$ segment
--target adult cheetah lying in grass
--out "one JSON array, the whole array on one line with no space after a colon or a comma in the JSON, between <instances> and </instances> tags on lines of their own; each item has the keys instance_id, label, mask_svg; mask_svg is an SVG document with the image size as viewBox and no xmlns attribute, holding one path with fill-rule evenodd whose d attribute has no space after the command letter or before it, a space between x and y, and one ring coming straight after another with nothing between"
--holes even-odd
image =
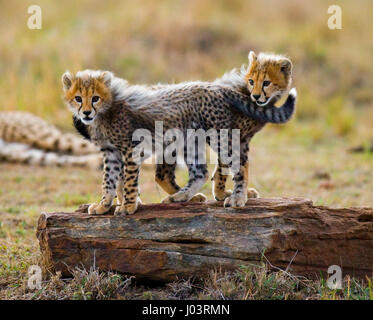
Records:
<instances>
[{"instance_id":1,"label":"adult cheetah lying in grass","mask_svg":"<svg viewBox=\"0 0 373 320\"><path fill-rule=\"evenodd\" d=\"M61 132L59 129L40 118L28 112L14 111L2 111L0 114L0 160L8 162L34 165L51 166L70 166L89 167L97 169L101 167L102 161L102 157L99 153L99 149L89 142L74 134L66 133Z\"/></svg>"}]
</instances>

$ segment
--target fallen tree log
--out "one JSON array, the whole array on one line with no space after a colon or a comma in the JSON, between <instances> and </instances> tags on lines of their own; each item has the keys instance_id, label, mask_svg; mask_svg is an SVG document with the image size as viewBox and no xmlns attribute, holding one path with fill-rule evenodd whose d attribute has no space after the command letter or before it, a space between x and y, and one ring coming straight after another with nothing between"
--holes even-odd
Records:
<instances>
[{"instance_id":1,"label":"fallen tree log","mask_svg":"<svg viewBox=\"0 0 373 320\"><path fill-rule=\"evenodd\" d=\"M135 215L119 217L110 214L102 216L88 216L86 205L72 213L43 213L39 218L37 234L45 261L65 275L69 274L69 269L77 265L89 268L94 265L101 270L110 270L134 275L139 279L162 281L171 281L181 277L204 276L213 268L234 269L242 265L256 264L264 259L274 266L289 270L295 274L311 276L326 274L329 265L339 265L342 269L343 275L348 274L359 277L372 276L373 268L373 208L334 209L320 206L313 206L310 200L280 198L278 199L249 199L246 207L237 209L225 209L220 202L142 205Z\"/></svg>"}]
</instances>

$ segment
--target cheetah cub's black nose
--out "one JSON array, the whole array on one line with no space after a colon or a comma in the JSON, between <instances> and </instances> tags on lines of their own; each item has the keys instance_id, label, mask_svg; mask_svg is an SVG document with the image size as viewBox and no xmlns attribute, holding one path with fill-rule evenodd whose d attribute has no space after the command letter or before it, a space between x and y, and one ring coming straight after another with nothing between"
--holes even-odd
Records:
<instances>
[{"instance_id":1,"label":"cheetah cub's black nose","mask_svg":"<svg viewBox=\"0 0 373 320\"><path fill-rule=\"evenodd\" d=\"M89 116L91 113L91 111L83 111L83 113L84 115Z\"/></svg>"},{"instance_id":2,"label":"cheetah cub's black nose","mask_svg":"<svg viewBox=\"0 0 373 320\"><path fill-rule=\"evenodd\" d=\"M253 97L256 101L257 100L260 98L260 95L253 95Z\"/></svg>"}]
</instances>

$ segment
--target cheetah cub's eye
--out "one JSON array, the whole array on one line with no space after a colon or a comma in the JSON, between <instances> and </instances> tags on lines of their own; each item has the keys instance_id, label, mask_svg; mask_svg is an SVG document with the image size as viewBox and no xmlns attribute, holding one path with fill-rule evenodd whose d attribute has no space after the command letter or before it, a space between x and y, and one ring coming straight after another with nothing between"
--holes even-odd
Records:
<instances>
[{"instance_id":1,"label":"cheetah cub's eye","mask_svg":"<svg viewBox=\"0 0 373 320\"><path fill-rule=\"evenodd\" d=\"M93 96L92 99L93 104L94 103L99 101L100 98L97 96Z\"/></svg>"},{"instance_id":2,"label":"cheetah cub's eye","mask_svg":"<svg viewBox=\"0 0 373 320\"><path fill-rule=\"evenodd\" d=\"M270 85L271 83L271 81L267 81L267 80L263 82L263 87L266 87Z\"/></svg>"},{"instance_id":3,"label":"cheetah cub's eye","mask_svg":"<svg viewBox=\"0 0 373 320\"><path fill-rule=\"evenodd\" d=\"M249 79L249 82L252 87L254 85L254 81L251 79Z\"/></svg>"},{"instance_id":4,"label":"cheetah cub's eye","mask_svg":"<svg viewBox=\"0 0 373 320\"><path fill-rule=\"evenodd\" d=\"M75 100L79 103L83 102L82 101L82 98L79 96L75 96Z\"/></svg>"}]
</instances>

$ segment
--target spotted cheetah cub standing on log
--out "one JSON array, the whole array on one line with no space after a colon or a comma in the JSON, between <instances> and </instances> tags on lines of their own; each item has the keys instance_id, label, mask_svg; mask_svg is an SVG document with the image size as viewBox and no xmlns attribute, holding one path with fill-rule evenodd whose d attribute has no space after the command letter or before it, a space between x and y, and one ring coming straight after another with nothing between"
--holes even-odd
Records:
<instances>
[{"instance_id":1,"label":"spotted cheetah cub standing on log","mask_svg":"<svg viewBox=\"0 0 373 320\"><path fill-rule=\"evenodd\" d=\"M252 50L249 54L249 67L242 66L240 70L234 69L211 83L233 89L244 94L255 102L248 105L233 103L234 107L242 112L246 117L232 109L228 109L229 115L221 114L219 108L204 106L206 110L205 116L222 124L219 128L240 129L241 136L239 154L234 155L241 161L241 169L232 177L235 183L233 192L225 189L227 177L226 170L229 166L221 161L220 156L212 178L214 198L219 201L225 200L224 207L240 207L244 206L248 198L257 198L260 194L253 188L248 188L245 193L248 183L248 159L249 143L254 134L260 130L266 122L279 123L287 122L292 115L295 104L296 90L292 89L285 105L278 109L272 106L289 90L292 80L292 63L286 56L261 53L257 57ZM179 201L177 194L181 188L175 183L175 166L162 164L157 166L156 181L166 192L173 194L162 202L170 202ZM229 140L229 155L233 154L231 140ZM220 151L220 141L218 141L218 146L215 150L219 155Z\"/></svg>"},{"instance_id":2,"label":"spotted cheetah cub standing on log","mask_svg":"<svg viewBox=\"0 0 373 320\"><path fill-rule=\"evenodd\" d=\"M153 86L131 86L124 80L114 77L113 73L87 70L78 72L75 76L68 72L62 76L65 102L72 111L75 126L80 133L100 147L104 155L103 197L100 203L91 205L88 210L88 214L103 214L109 211L116 193L121 205L116 207L116 214L131 214L135 212L139 203L138 192L138 180L140 165L135 159L135 149L139 142L131 140L136 129L146 129L151 132L153 143L156 139L155 134L156 121L162 123L164 132L170 129L179 129L186 140L188 129L202 129L206 131L212 128L219 132L222 128L228 130L228 154L232 154L232 129L241 129L240 137L239 170L234 175L235 187L231 195L222 194L226 199L226 206L243 206L247 200L248 167L247 155L249 142L254 134L262 128L266 122L283 123L289 120L294 110L295 102L295 91L290 94L282 107L278 108L272 105L286 89L280 85L280 80L285 77L288 86L291 72L291 62L287 60L277 61L278 69L284 76L277 75L279 80L263 88L266 101L262 103L262 97L253 97L259 101L254 103L247 91L247 84L242 88L235 87L235 82L225 78L212 82L192 82L177 84ZM181 188L176 184L174 174L175 164L164 163L157 165L156 180L170 196L163 202L179 202L188 201L195 197L204 200L204 196L196 195L208 178L207 163L199 163L198 146L191 158L188 152L184 153L189 173L189 180L187 186ZM251 67L256 63L259 69L259 59L251 55ZM210 146L220 155L220 140L218 143ZM251 80L259 82L270 81L258 76ZM218 168L230 166L219 159ZM216 182L218 173L214 173L214 179ZM252 94L254 86L248 88ZM188 140L183 145L188 147ZM218 179L224 180L224 175Z\"/></svg>"},{"instance_id":3,"label":"spotted cheetah cub standing on log","mask_svg":"<svg viewBox=\"0 0 373 320\"><path fill-rule=\"evenodd\" d=\"M249 54L249 63L248 67L243 67L239 70L235 69L227 73L215 81L215 83L233 88L238 91L250 96L257 106L250 106L256 110L254 118L260 122L284 123L289 120L293 112L293 108L287 108L275 109L272 107L268 107L277 102L290 88L292 80L292 63L287 57L280 55L261 53L257 56L252 50ZM235 182L233 195L231 190L225 190L227 175L222 173L225 166L219 162L215 169L212 180L213 182L213 192L215 200L225 200L225 207L233 206L238 207L244 206L246 199L243 191L247 185L248 173L248 158L249 144L252 137L256 132L248 133L248 129L254 122L250 119L240 118L234 121L233 127L241 129L241 152L240 159L242 166L242 174L234 175L233 179ZM255 198L259 197L259 193L252 187L247 190L247 198ZM296 89L292 89L288 98L296 97ZM245 113L245 110L241 110L240 106L236 107ZM266 116L261 114L263 111ZM242 183L238 182L243 179Z\"/></svg>"}]
</instances>

